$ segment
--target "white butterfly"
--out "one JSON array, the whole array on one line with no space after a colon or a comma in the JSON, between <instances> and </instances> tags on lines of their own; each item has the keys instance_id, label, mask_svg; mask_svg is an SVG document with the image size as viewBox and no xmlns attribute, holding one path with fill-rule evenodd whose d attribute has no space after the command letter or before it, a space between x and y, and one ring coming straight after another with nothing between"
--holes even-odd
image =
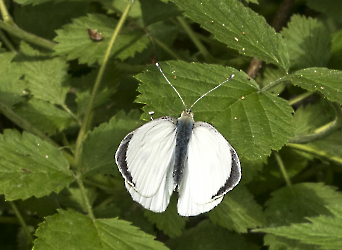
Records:
<instances>
[{"instance_id":1,"label":"white butterfly","mask_svg":"<svg viewBox=\"0 0 342 250\"><path fill-rule=\"evenodd\" d=\"M155 212L161 212L165 211L169 203L173 191L177 190L179 194L178 205L178 213L183 216L194 216L211 210L221 202L225 194L236 186L241 178L241 169L238 156L234 149L220 133L210 124L203 122L194 122L193 115L190 109L203 97L235 76L232 76L199 98L189 109L185 109L180 118L164 117L150 121L127 135L121 143L115 155L116 163L125 180L125 185L134 200L139 203L145 208ZM156 65L166 80L177 93L186 108L185 103L178 92L166 77L157 62Z\"/></svg>"}]
</instances>

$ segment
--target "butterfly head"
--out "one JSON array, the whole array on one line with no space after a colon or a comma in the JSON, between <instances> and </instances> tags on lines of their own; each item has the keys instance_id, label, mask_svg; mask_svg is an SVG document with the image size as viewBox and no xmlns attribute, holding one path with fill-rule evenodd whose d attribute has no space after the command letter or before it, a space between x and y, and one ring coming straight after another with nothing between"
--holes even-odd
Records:
<instances>
[{"instance_id":1,"label":"butterfly head","mask_svg":"<svg viewBox=\"0 0 342 250\"><path fill-rule=\"evenodd\" d=\"M193 114L191 110L189 109L185 109L182 113L180 118L192 120L191 121L195 120L193 118Z\"/></svg>"}]
</instances>

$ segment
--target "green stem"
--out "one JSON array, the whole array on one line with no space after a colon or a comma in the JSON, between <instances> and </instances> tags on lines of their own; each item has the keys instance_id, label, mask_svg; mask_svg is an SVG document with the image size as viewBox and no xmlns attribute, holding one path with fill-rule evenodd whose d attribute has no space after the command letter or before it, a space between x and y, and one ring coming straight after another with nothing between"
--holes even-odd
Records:
<instances>
[{"instance_id":1,"label":"green stem","mask_svg":"<svg viewBox=\"0 0 342 250\"><path fill-rule=\"evenodd\" d=\"M14 47L11 42L10 42L2 31L1 29L0 31L0 40L2 40L7 48L12 52L17 53L16 49Z\"/></svg>"},{"instance_id":2,"label":"green stem","mask_svg":"<svg viewBox=\"0 0 342 250\"><path fill-rule=\"evenodd\" d=\"M78 137L76 143L75 155L76 163L79 164L82 151L82 144L85 137L87 131L91 124L92 112L95 98L105 71L114 43L126 19L130 9L132 3L129 3L126 8L121 17L115 29L112 37L109 43L103 62L101 66L95 82L87 108Z\"/></svg>"},{"instance_id":3,"label":"green stem","mask_svg":"<svg viewBox=\"0 0 342 250\"><path fill-rule=\"evenodd\" d=\"M176 59L181 60L185 60L182 57L170 49L170 47L165 45L165 44L155 37L152 37L152 38L156 43L160 47L166 52L170 55Z\"/></svg>"},{"instance_id":4,"label":"green stem","mask_svg":"<svg viewBox=\"0 0 342 250\"><path fill-rule=\"evenodd\" d=\"M10 205L11 203L12 208L14 211L16 215L16 216L18 219L26 234L28 239L33 246L33 239L32 235L29 230L26 223L21 215L14 202L13 201L9 201Z\"/></svg>"},{"instance_id":5,"label":"green stem","mask_svg":"<svg viewBox=\"0 0 342 250\"><path fill-rule=\"evenodd\" d=\"M183 17L177 17L177 19L186 32L197 48L201 53L205 59L205 60L209 62L214 61L214 60L206 48L201 42L188 24L184 19Z\"/></svg>"},{"instance_id":6,"label":"green stem","mask_svg":"<svg viewBox=\"0 0 342 250\"><path fill-rule=\"evenodd\" d=\"M268 91L273 88L283 83L291 82L288 80L288 76L284 76L284 77L278 79L272 82L271 82L267 85L262 88L261 91L264 92Z\"/></svg>"},{"instance_id":7,"label":"green stem","mask_svg":"<svg viewBox=\"0 0 342 250\"><path fill-rule=\"evenodd\" d=\"M287 186L291 188L292 185L289 177L285 168L285 166L278 152L274 152L275 157L280 169L283 176L287 185Z\"/></svg>"},{"instance_id":8,"label":"green stem","mask_svg":"<svg viewBox=\"0 0 342 250\"><path fill-rule=\"evenodd\" d=\"M24 130L31 133L35 135L41 139L50 143L58 148L60 148L60 146L54 141L34 126L28 121L16 113L8 106L0 102L0 110L5 116ZM65 151L61 151L67 159L69 161L70 165L75 165L74 158L69 154Z\"/></svg>"},{"instance_id":9,"label":"green stem","mask_svg":"<svg viewBox=\"0 0 342 250\"><path fill-rule=\"evenodd\" d=\"M89 216L92 220L96 228L95 217L92 210L91 206L89 202L89 200L86 194L86 190L85 189L83 183L81 179L81 175L77 175L76 178L76 180L80 188L81 193L83 198L83 200L86 206L87 211Z\"/></svg>"},{"instance_id":10,"label":"green stem","mask_svg":"<svg viewBox=\"0 0 342 250\"><path fill-rule=\"evenodd\" d=\"M310 91L297 96L294 98L288 101L288 102L291 106L299 102L300 102L310 96L315 93L314 91L310 92Z\"/></svg>"},{"instance_id":11,"label":"green stem","mask_svg":"<svg viewBox=\"0 0 342 250\"><path fill-rule=\"evenodd\" d=\"M13 21L12 17L10 16L6 7L6 5L5 5L3 0L0 0L0 11L2 15L4 22L9 24L12 25L14 24Z\"/></svg>"},{"instance_id":12,"label":"green stem","mask_svg":"<svg viewBox=\"0 0 342 250\"><path fill-rule=\"evenodd\" d=\"M342 123L342 112L339 104L336 103L332 103L332 105L335 110L336 116L335 115L335 120L315 130L315 133L310 134L306 135L300 135L296 136L293 138L289 139L290 144L291 143L302 144L316 141L324 138L328 136L341 127Z\"/></svg>"},{"instance_id":13,"label":"green stem","mask_svg":"<svg viewBox=\"0 0 342 250\"><path fill-rule=\"evenodd\" d=\"M318 156L323 157L328 159L326 160L332 161L340 165L342 165L342 158L340 157L331 155L324 151L317 150L306 145L300 144L298 144L288 143L287 146L292 148L295 149L312 154Z\"/></svg>"},{"instance_id":14,"label":"green stem","mask_svg":"<svg viewBox=\"0 0 342 250\"><path fill-rule=\"evenodd\" d=\"M10 25L0 20L0 29L2 29L6 31L10 34L15 36L21 39L32 43L42 47L46 48L50 50L54 50L53 49L56 44L56 43L53 42L39 37L25 31L16 26Z\"/></svg>"},{"instance_id":15,"label":"green stem","mask_svg":"<svg viewBox=\"0 0 342 250\"><path fill-rule=\"evenodd\" d=\"M82 123L78 118L67 106L68 105L61 105L64 110L77 122L80 127L82 124Z\"/></svg>"}]
</instances>

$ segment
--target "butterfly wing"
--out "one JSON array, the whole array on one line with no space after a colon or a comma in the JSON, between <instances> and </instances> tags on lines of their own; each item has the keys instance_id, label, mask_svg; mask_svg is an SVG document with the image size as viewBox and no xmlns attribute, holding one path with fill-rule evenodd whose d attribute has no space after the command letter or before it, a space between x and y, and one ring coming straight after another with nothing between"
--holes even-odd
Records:
<instances>
[{"instance_id":1,"label":"butterfly wing","mask_svg":"<svg viewBox=\"0 0 342 250\"><path fill-rule=\"evenodd\" d=\"M239 159L235 151L227 141L214 127L207 123L203 122L196 122L194 126L193 132L190 138L188 148L188 158L186 162L180 187L179 188L178 213L184 216L193 216L210 210L221 202L225 193L226 193L235 187L241 179L241 171Z\"/></svg>"},{"instance_id":2,"label":"butterfly wing","mask_svg":"<svg viewBox=\"0 0 342 250\"><path fill-rule=\"evenodd\" d=\"M174 184L172 178L172 173L174 162L174 157L176 133L176 119L169 117L163 117L149 122L127 135L120 145L116 153L115 158L120 171L126 182L125 184L133 199L138 202L144 207L156 212L161 212L165 210L169 202L170 197L174 188Z\"/></svg>"}]
</instances>

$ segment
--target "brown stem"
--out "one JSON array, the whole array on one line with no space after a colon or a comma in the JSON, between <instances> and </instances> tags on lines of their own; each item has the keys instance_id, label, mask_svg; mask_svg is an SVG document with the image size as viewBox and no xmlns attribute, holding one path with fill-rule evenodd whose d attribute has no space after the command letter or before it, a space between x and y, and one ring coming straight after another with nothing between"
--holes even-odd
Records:
<instances>
[{"instance_id":1,"label":"brown stem","mask_svg":"<svg viewBox=\"0 0 342 250\"><path fill-rule=\"evenodd\" d=\"M290 12L295 0L284 0L281 4L272 22L272 27L278 32L281 30L286 21L288 16L289 16ZM253 58L247 71L247 73L251 78L255 78L262 65L262 61L256 58Z\"/></svg>"}]
</instances>

